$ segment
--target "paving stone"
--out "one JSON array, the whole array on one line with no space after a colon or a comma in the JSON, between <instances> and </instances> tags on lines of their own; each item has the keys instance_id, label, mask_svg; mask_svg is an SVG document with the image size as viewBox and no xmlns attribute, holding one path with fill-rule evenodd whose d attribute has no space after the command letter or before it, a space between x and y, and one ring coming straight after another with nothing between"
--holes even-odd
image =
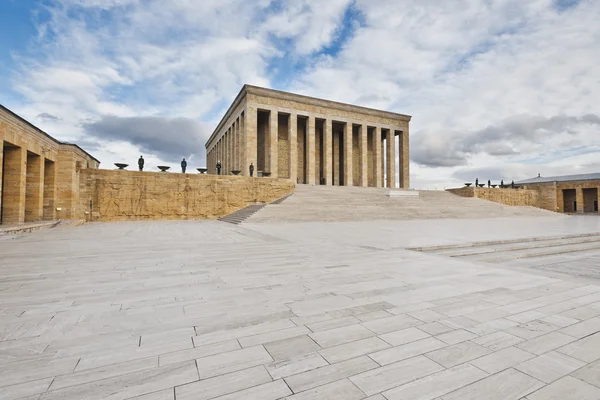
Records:
<instances>
[{"instance_id":1,"label":"paving stone","mask_svg":"<svg viewBox=\"0 0 600 400\"><path fill-rule=\"evenodd\" d=\"M524 341L524 339L510 334L505 332L499 331L472 340L472 342L495 351L508 347L515 345Z\"/></svg>"},{"instance_id":2,"label":"paving stone","mask_svg":"<svg viewBox=\"0 0 600 400\"><path fill-rule=\"evenodd\" d=\"M409 312L406 314L411 317L415 318L426 323L438 321L438 320L447 318L447 316L441 314L429 309L422 310Z\"/></svg>"},{"instance_id":3,"label":"paving stone","mask_svg":"<svg viewBox=\"0 0 600 400\"><path fill-rule=\"evenodd\" d=\"M377 302L344 309L331 311L327 312L335 318L340 318L348 316L357 316L361 314L369 313L389 309L396 307L388 302Z\"/></svg>"},{"instance_id":4,"label":"paving stone","mask_svg":"<svg viewBox=\"0 0 600 400\"><path fill-rule=\"evenodd\" d=\"M420 324L419 329L431 335L437 335L451 331L453 329L445 325L438 322L434 322L427 324L421 325Z\"/></svg>"},{"instance_id":5,"label":"paving stone","mask_svg":"<svg viewBox=\"0 0 600 400\"><path fill-rule=\"evenodd\" d=\"M543 318L540 318L540 321L543 321L562 328L562 327L566 327L575 324L579 322L579 320L573 318L569 318L559 314L553 314L555 315L550 315Z\"/></svg>"},{"instance_id":6,"label":"paving stone","mask_svg":"<svg viewBox=\"0 0 600 400\"><path fill-rule=\"evenodd\" d=\"M0 387L8 386L55 376L72 372L78 363L79 358L66 358L58 359L46 356L41 358L18 362L10 363L0 366Z\"/></svg>"},{"instance_id":7,"label":"paving stone","mask_svg":"<svg viewBox=\"0 0 600 400\"><path fill-rule=\"evenodd\" d=\"M237 340L232 340L228 341L220 342L204 346L179 351L165 354L162 354L158 357L160 366L167 365L209 356L226 352L237 350L241 348Z\"/></svg>"},{"instance_id":8,"label":"paving stone","mask_svg":"<svg viewBox=\"0 0 600 400\"><path fill-rule=\"evenodd\" d=\"M281 399L292 394L290 390L283 380L274 381L233 393L216 398L215 400L246 400L250 399L273 400Z\"/></svg>"},{"instance_id":9,"label":"paving stone","mask_svg":"<svg viewBox=\"0 0 600 400\"><path fill-rule=\"evenodd\" d=\"M388 312L384 310L380 310L382 311L376 311L368 313L357 315L356 314L356 318L360 320L362 322L367 322L379 319L391 317L393 315Z\"/></svg>"},{"instance_id":10,"label":"paving stone","mask_svg":"<svg viewBox=\"0 0 600 400\"><path fill-rule=\"evenodd\" d=\"M559 332L578 338L582 338L600 331L600 318L596 317L561 329Z\"/></svg>"},{"instance_id":11,"label":"paving stone","mask_svg":"<svg viewBox=\"0 0 600 400\"><path fill-rule=\"evenodd\" d=\"M600 387L600 359L598 361L591 363L575 372L574 371L571 375L590 384Z\"/></svg>"},{"instance_id":12,"label":"paving stone","mask_svg":"<svg viewBox=\"0 0 600 400\"><path fill-rule=\"evenodd\" d=\"M504 318L500 318L495 320L484 322L471 327L464 327L464 329L481 336L487 335L496 332L504 330L515 327L519 325L517 322L508 320Z\"/></svg>"},{"instance_id":13,"label":"paving stone","mask_svg":"<svg viewBox=\"0 0 600 400\"><path fill-rule=\"evenodd\" d=\"M4 387L0 388L0 400L20 399L26 397L36 395L38 398L40 394L46 392L52 382L54 378L46 378L40 380L32 381Z\"/></svg>"},{"instance_id":14,"label":"paving stone","mask_svg":"<svg viewBox=\"0 0 600 400\"><path fill-rule=\"evenodd\" d=\"M365 398L364 393L355 386L352 382L347 379L345 379L321 386L296 394L287 398L290 400L318 400L322 399L343 400L360 400Z\"/></svg>"},{"instance_id":15,"label":"paving stone","mask_svg":"<svg viewBox=\"0 0 600 400\"><path fill-rule=\"evenodd\" d=\"M474 327L480 324L479 322L468 318L464 316L459 316L451 318L438 321L454 329L464 329Z\"/></svg>"},{"instance_id":16,"label":"paving stone","mask_svg":"<svg viewBox=\"0 0 600 400\"><path fill-rule=\"evenodd\" d=\"M600 398L600 388L591 385L587 383L572 377L567 376L527 396L527 400L563 400L567 399L588 400L596 400Z\"/></svg>"},{"instance_id":17,"label":"paving stone","mask_svg":"<svg viewBox=\"0 0 600 400\"><path fill-rule=\"evenodd\" d=\"M166 389L151 393L139 396L133 397L126 400L175 400L174 391L172 388L168 388L170 389Z\"/></svg>"},{"instance_id":18,"label":"paving stone","mask_svg":"<svg viewBox=\"0 0 600 400\"><path fill-rule=\"evenodd\" d=\"M490 374L494 374L510 367L513 367L536 356L532 354L514 347L509 347L470 361L471 364Z\"/></svg>"},{"instance_id":19,"label":"paving stone","mask_svg":"<svg viewBox=\"0 0 600 400\"><path fill-rule=\"evenodd\" d=\"M308 371L321 367L329 365L329 363L320 355L316 353L312 353L281 360L274 361L265 365L269 373L274 380Z\"/></svg>"},{"instance_id":20,"label":"paving stone","mask_svg":"<svg viewBox=\"0 0 600 400\"><path fill-rule=\"evenodd\" d=\"M554 351L552 351L517 365L515 368L546 383L550 383L586 365L586 363L576 359Z\"/></svg>"},{"instance_id":21,"label":"paving stone","mask_svg":"<svg viewBox=\"0 0 600 400\"><path fill-rule=\"evenodd\" d=\"M513 369L508 369L485 378L448 394L440 397L441 400L517 400L533 392L543 386L544 383L529 376Z\"/></svg>"},{"instance_id":22,"label":"paving stone","mask_svg":"<svg viewBox=\"0 0 600 400\"><path fill-rule=\"evenodd\" d=\"M516 327L506 329L506 332L511 334L522 338L527 340L535 337L540 336L546 333L559 329L560 328L549 323L537 320L535 320L530 322L522 324Z\"/></svg>"},{"instance_id":23,"label":"paving stone","mask_svg":"<svg viewBox=\"0 0 600 400\"><path fill-rule=\"evenodd\" d=\"M481 311L473 312L475 313L466 314L465 317L481 323L490 321L512 315L507 311L496 308L492 309L488 309Z\"/></svg>"},{"instance_id":24,"label":"paving stone","mask_svg":"<svg viewBox=\"0 0 600 400\"><path fill-rule=\"evenodd\" d=\"M255 335L283 329L297 327L293 322L288 319L271 322L267 322L256 325L234 329L212 332L199 335L193 337L193 342L195 347L199 347L205 345Z\"/></svg>"},{"instance_id":25,"label":"paving stone","mask_svg":"<svg viewBox=\"0 0 600 400\"><path fill-rule=\"evenodd\" d=\"M224 395L272 381L271 377L263 365L218 376L175 387L175 392L177 400L206 400L215 398Z\"/></svg>"},{"instance_id":26,"label":"paving stone","mask_svg":"<svg viewBox=\"0 0 600 400\"><path fill-rule=\"evenodd\" d=\"M47 400L56 399L75 398L79 400L91 400L110 396L111 399L126 399L132 397L153 392L199 380L195 362L191 361L132 373L118 376L52 391L42 394L41 399Z\"/></svg>"},{"instance_id":27,"label":"paving stone","mask_svg":"<svg viewBox=\"0 0 600 400\"><path fill-rule=\"evenodd\" d=\"M600 310L589 307L584 306L576 308L561 313L559 315L570 318L581 320L586 320L600 315Z\"/></svg>"},{"instance_id":28,"label":"paving stone","mask_svg":"<svg viewBox=\"0 0 600 400\"><path fill-rule=\"evenodd\" d=\"M450 345L455 344L476 338L478 336L474 334L463 329L458 329L452 331L435 336L435 338L444 342Z\"/></svg>"},{"instance_id":29,"label":"paving stone","mask_svg":"<svg viewBox=\"0 0 600 400\"><path fill-rule=\"evenodd\" d=\"M490 309L497 307L496 304L484 301L472 301L472 300L436 307L432 310L445 315L449 317L453 317L470 314L478 311Z\"/></svg>"},{"instance_id":30,"label":"paving stone","mask_svg":"<svg viewBox=\"0 0 600 400\"><path fill-rule=\"evenodd\" d=\"M351 377L350 380L367 395L371 395L382 392L403 384L439 371L443 369L441 366L423 356L413 357L413 358L388 365L366 372Z\"/></svg>"},{"instance_id":31,"label":"paving stone","mask_svg":"<svg viewBox=\"0 0 600 400\"><path fill-rule=\"evenodd\" d=\"M600 332L576 341L566 345L557 349L558 352L562 353L586 362L592 362L600 358Z\"/></svg>"},{"instance_id":32,"label":"paving stone","mask_svg":"<svg viewBox=\"0 0 600 400\"><path fill-rule=\"evenodd\" d=\"M353 316L346 316L348 317L339 318L306 325L311 331L315 333L323 331L337 328L347 326L358 324L360 320Z\"/></svg>"},{"instance_id":33,"label":"paving stone","mask_svg":"<svg viewBox=\"0 0 600 400\"><path fill-rule=\"evenodd\" d=\"M490 350L471 342L464 342L449 346L448 346L438 350L427 353L426 356L447 368L475 359L490 353Z\"/></svg>"},{"instance_id":34,"label":"paving stone","mask_svg":"<svg viewBox=\"0 0 600 400\"><path fill-rule=\"evenodd\" d=\"M348 326L310 334L309 336L323 348L327 348L373 336L376 336L372 331L359 324Z\"/></svg>"},{"instance_id":35,"label":"paving stone","mask_svg":"<svg viewBox=\"0 0 600 400\"><path fill-rule=\"evenodd\" d=\"M577 340L576 338L559 332L552 332L517 344L515 346L521 349L534 354L540 355L563 346Z\"/></svg>"},{"instance_id":36,"label":"paving stone","mask_svg":"<svg viewBox=\"0 0 600 400\"><path fill-rule=\"evenodd\" d=\"M287 383L294 393L301 392L319 386L352 376L379 367L379 365L368 357L363 356L323 367L284 378Z\"/></svg>"},{"instance_id":37,"label":"paving stone","mask_svg":"<svg viewBox=\"0 0 600 400\"><path fill-rule=\"evenodd\" d=\"M61 389L66 387L79 385L104 379L139 371L151 369L158 367L158 357L150 357L152 358L141 359L87 370L57 376L50 387L50 391Z\"/></svg>"},{"instance_id":38,"label":"paving stone","mask_svg":"<svg viewBox=\"0 0 600 400\"><path fill-rule=\"evenodd\" d=\"M447 345L443 342L431 337L420 340L376 352L368 355L380 365L385 365L429 352L436 349L439 349Z\"/></svg>"},{"instance_id":39,"label":"paving stone","mask_svg":"<svg viewBox=\"0 0 600 400\"><path fill-rule=\"evenodd\" d=\"M331 364L350 359L391 347L390 345L379 338L375 337L372 337L329 348L318 352Z\"/></svg>"},{"instance_id":40,"label":"paving stone","mask_svg":"<svg viewBox=\"0 0 600 400\"><path fill-rule=\"evenodd\" d=\"M520 323L525 323L533 321L538 319L542 319L548 315L534 310L529 310L531 311L526 311L518 314L514 314L506 317L506 319Z\"/></svg>"},{"instance_id":41,"label":"paving stone","mask_svg":"<svg viewBox=\"0 0 600 400\"><path fill-rule=\"evenodd\" d=\"M401 330L387 333L379 336L382 339L388 343L393 346L397 346L408 343L418 340L430 337L431 335L417 328L409 328Z\"/></svg>"},{"instance_id":42,"label":"paving stone","mask_svg":"<svg viewBox=\"0 0 600 400\"><path fill-rule=\"evenodd\" d=\"M314 352L319 350L322 348L312 339L308 335L304 335L291 338L279 340L264 344L264 346L274 360L281 360L295 357Z\"/></svg>"},{"instance_id":43,"label":"paving stone","mask_svg":"<svg viewBox=\"0 0 600 400\"><path fill-rule=\"evenodd\" d=\"M479 380L484 378L488 375L479 369L468 364L465 364L444 370L384 392L385 398L389 400L401 400L405 399L418 400L431 400Z\"/></svg>"},{"instance_id":44,"label":"paving stone","mask_svg":"<svg viewBox=\"0 0 600 400\"><path fill-rule=\"evenodd\" d=\"M197 359L196 361L200 378L204 379L248 368L273 361L271 357L263 346L257 346L220 354Z\"/></svg>"},{"instance_id":45,"label":"paving stone","mask_svg":"<svg viewBox=\"0 0 600 400\"><path fill-rule=\"evenodd\" d=\"M363 326L376 333L379 335L384 334L390 332L396 331L423 324L423 322L404 314L401 314L396 316L362 323Z\"/></svg>"},{"instance_id":46,"label":"paving stone","mask_svg":"<svg viewBox=\"0 0 600 400\"><path fill-rule=\"evenodd\" d=\"M292 328L279 330L260 334L243 338L238 339L238 341L243 348L247 348L266 343L278 341L303 335L307 334L312 332L308 328L304 327L294 327Z\"/></svg>"}]
</instances>

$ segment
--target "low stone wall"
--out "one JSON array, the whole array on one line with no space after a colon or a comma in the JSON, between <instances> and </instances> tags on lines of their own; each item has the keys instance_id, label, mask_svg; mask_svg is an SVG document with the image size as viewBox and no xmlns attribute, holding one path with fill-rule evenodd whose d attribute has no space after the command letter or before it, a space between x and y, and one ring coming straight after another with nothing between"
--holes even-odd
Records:
<instances>
[{"instance_id":1,"label":"low stone wall","mask_svg":"<svg viewBox=\"0 0 600 400\"><path fill-rule=\"evenodd\" d=\"M292 193L295 188L295 184L285 179L261 178L252 178L240 176L225 176L115 170L102 170L86 169L80 171L80 201L77 213L80 217L93 221L184 219L216 219L251 204L267 203Z\"/></svg>"},{"instance_id":2,"label":"low stone wall","mask_svg":"<svg viewBox=\"0 0 600 400\"><path fill-rule=\"evenodd\" d=\"M447 191L463 197L473 197L482 199L511 206L529 206L538 207L539 201L538 193L536 190L518 189L485 188L484 188L464 187L463 188L449 189Z\"/></svg>"}]
</instances>

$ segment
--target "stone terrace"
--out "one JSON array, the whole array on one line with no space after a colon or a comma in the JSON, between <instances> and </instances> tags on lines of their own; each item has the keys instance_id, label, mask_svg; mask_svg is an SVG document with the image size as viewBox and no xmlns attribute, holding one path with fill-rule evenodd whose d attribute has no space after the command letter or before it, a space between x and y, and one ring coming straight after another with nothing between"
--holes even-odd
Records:
<instances>
[{"instance_id":1,"label":"stone terrace","mask_svg":"<svg viewBox=\"0 0 600 400\"><path fill-rule=\"evenodd\" d=\"M600 280L564 274L559 278L540 270L460 259L405 249L409 247L444 245L486 240L600 232L600 218L562 216L545 218L329 223L236 226L220 222L174 222L96 223L78 227L60 227L21 236L0 236L0 399L135 399L139 400L260 399L389 399L484 399L489 400L600 399Z\"/></svg>"}]
</instances>

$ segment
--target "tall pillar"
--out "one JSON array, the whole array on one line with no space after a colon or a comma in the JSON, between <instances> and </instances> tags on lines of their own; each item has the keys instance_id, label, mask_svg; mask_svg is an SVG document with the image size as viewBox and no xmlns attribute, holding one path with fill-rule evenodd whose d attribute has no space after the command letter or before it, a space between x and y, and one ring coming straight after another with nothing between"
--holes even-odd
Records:
<instances>
[{"instance_id":1,"label":"tall pillar","mask_svg":"<svg viewBox=\"0 0 600 400\"><path fill-rule=\"evenodd\" d=\"M364 187L368 187L368 140L367 136L368 132L367 124L362 124L360 128L359 138L360 166L360 186Z\"/></svg>"},{"instance_id":2,"label":"tall pillar","mask_svg":"<svg viewBox=\"0 0 600 400\"><path fill-rule=\"evenodd\" d=\"M399 163L399 169L400 188L405 189L410 189L410 166L409 143L409 130L408 125L403 129L400 137L399 144L399 154L400 158Z\"/></svg>"},{"instance_id":3,"label":"tall pillar","mask_svg":"<svg viewBox=\"0 0 600 400\"><path fill-rule=\"evenodd\" d=\"M324 135L323 141L324 145L323 154L323 163L324 161L323 169L325 180L326 185L333 185L333 157L332 124L332 120L328 118L324 122L323 136Z\"/></svg>"},{"instance_id":4,"label":"tall pillar","mask_svg":"<svg viewBox=\"0 0 600 400\"><path fill-rule=\"evenodd\" d=\"M332 125L332 136L333 146L332 144L333 152L333 185L340 186L343 176L340 176L340 171L341 159L340 154L341 150L341 143L342 135L340 131L334 131Z\"/></svg>"},{"instance_id":5,"label":"tall pillar","mask_svg":"<svg viewBox=\"0 0 600 400\"><path fill-rule=\"evenodd\" d=\"M315 172L316 164L315 166L316 145L315 141L316 137L315 129L316 121L314 115L309 115L308 120L308 129L307 136L306 140L308 141L307 148L307 158L306 156L307 164L307 183L314 185L315 183Z\"/></svg>"},{"instance_id":6,"label":"tall pillar","mask_svg":"<svg viewBox=\"0 0 600 400\"><path fill-rule=\"evenodd\" d=\"M239 119L240 125L239 123L240 139L240 149L239 147L240 157L239 168L241 171L241 175L245 176L250 174L246 165L246 147L245 142L246 144L245 137L245 112L241 112Z\"/></svg>"},{"instance_id":7,"label":"tall pillar","mask_svg":"<svg viewBox=\"0 0 600 400\"><path fill-rule=\"evenodd\" d=\"M381 167L380 165L381 173L381 187L386 187L386 180L385 182L386 175L385 171L386 160L385 139L385 135L382 129L381 134L380 150L381 156Z\"/></svg>"},{"instance_id":8,"label":"tall pillar","mask_svg":"<svg viewBox=\"0 0 600 400\"><path fill-rule=\"evenodd\" d=\"M246 153L246 164L243 169L249 174L249 167L252 163L256 171L254 176L256 176L257 166L257 109L251 106L247 106L245 113L245 135L246 143L245 147Z\"/></svg>"},{"instance_id":9,"label":"tall pillar","mask_svg":"<svg viewBox=\"0 0 600 400\"><path fill-rule=\"evenodd\" d=\"M57 189L56 182L57 174L57 170L55 166L55 163L49 160L44 160L43 201L43 220L52 220L56 219L56 205L55 207Z\"/></svg>"},{"instance_id":10,"label":"tall pillar","mask_svg":"<svg viewBox=\"0 0 600 400\"><path fill-rule=\"evenodd\" d=\"M239 126L239 118L235 118L237 119L234 122L234 169L236 170L240 170L240 165L239 161L240 157L239 144L240 139Z\"/></svg>"},{"instance_id":11,"label":"tall pillar","mask_svg":"<svg viewBox=\"0 0 600 400\"><path fill-rule=\"evenodd\" d=\"M393 128L392 128L387 131L387 165L386 178L387 176L387 188L396 188L396 182L395 178L396 174L395 163L395 132Z\"/></svg>"},{"instance_id":12,"label":"tall pillar","mask_svg":"<svg viewBox=\"0 0 600 400\"><path fill-rule=\"evenodd\" d=\"M577 213L584 213L584 199L583 190L581 187L577 187L576 190Z\"/></svg>"},{"instance_id":13,"label":"tall pillar","mask_svg":"<svg viewBox=\"0 0 600 400\"><path fill-rule=\"evenodd\" d=\"M279 161L278 152L278 111L275 109L270 110L269 117L269 158L269 172L271 173L270 177L277 178L278 176L278 159Z\"/></svg>"},{"instance_id":14,"label":"tall pillar","mask_svg":"<svg viewBox=\"0 0 600 400\"><path fill-rule=\"evenodd\" d=\"M353 132L351 123L346 122L343 126L343 137L344 143L343 147L344 155L344 186L353 186L353 165L352 161L353 155L353 143L352 136Z\"/></svg>"},{"instance_id":15,"label":"tall pillar","mask_svg":"<svg viewBox=\"0 0 600 400\"><path fill-rule=\"evenodd\" d=\"M231 127L229 127L226 132L225 135L225 150L226 170L226 175L230 175L231 173Z\"/></svg>"},{"instance_id":16,"label":"tall pillar","mask_svg":"<svg viewBox=\"0 0 600 400\"><path fill-rule=\"evenodd\" d=\"M288 158L288 164L289 177L292 182L297 183L298 161L297 126L297 114L293 112L288 116L288 140L289 144L288 151L289 151Z\"/></svg>"},{"instance_id":17,"label":"tall pillar","mask_svg":"<svg viewBox=\"0 0 600 400\"><path fill-rule=\"evenodd\" d=\"M4 158L3 162L4 166L3 174L4 176L2 214L2 224L14 224L23 223L25 219L26 176L27 149L20 147L10 147L4 146Z\"/></svg>"},{"instance_id":18,"label":"tall pillar","mask_svg":"<svg viewBox=\"0 0 600 400\"><path fill-rule=\"evenodd\" d=\"M40 155L29 153L27 157L26 184L25 213L25 222L32 222L41 220L43 216L43 204L44 182L44 164L43 159Z\"/></svg>"}]
</instances>

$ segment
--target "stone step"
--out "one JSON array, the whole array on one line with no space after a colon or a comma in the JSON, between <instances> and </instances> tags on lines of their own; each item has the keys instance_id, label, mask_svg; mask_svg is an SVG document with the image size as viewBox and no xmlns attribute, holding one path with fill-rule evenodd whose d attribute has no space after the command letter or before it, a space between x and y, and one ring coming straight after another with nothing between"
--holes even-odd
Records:
<instances>
[{"instance_id":1,"label":"stone step","mask_svg":"<svg viewBox=\"0 0 600 400\"><path fill-rule=\"evenodd\" d=\"M250 205L242 209L218 219L220 221L233 224L240 224L249 217L251 216L265 206L265 204L260 204L256 205Z\"/></svg>"},{"instance_id":2,"label":"stone step","mask_svg":"<svg viewBox=\"0 0 600 400\"><path fill-rule=\"evenodd\" d=\"M578 243L561 246L554 246L550 248L536 248L511 252L500 255L497 253L477 255L468 255L457 257L463 260L490 262L502 262L507 260L538 257L570 253L578 253L583 251L600 250L600 242L593 242L591 243Z\"/></svg>"}]
</instances>

